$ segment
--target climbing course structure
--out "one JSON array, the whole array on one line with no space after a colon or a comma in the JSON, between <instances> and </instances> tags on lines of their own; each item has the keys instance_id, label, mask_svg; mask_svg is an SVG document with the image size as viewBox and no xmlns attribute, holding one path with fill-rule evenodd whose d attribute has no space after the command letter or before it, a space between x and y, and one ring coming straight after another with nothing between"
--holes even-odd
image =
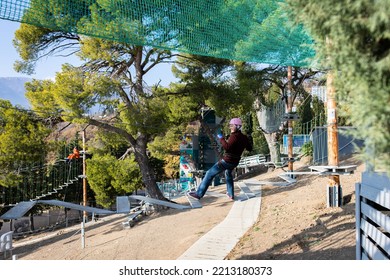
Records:
<instances>
[{"instance_id":1,"label":"climbing course structure","mask_svg":"<svg viewBox=\"0 0 390 280\"><path fill-rule=\"evenodd\" d=\"M45 199L53 197L60 197L64 200L67 195L77 196L78 191L81 191L80 184L80 177L82 174L82 159L74 159L70 161L62 160L56 160L53 164L43 164L24 168L24 169L20 171L21 179L20 183L14 186L0 186L0 205L3 207L12 206L21 201ZM68 190L74 188L71 192Z\"/></svg>"}]
</instances>

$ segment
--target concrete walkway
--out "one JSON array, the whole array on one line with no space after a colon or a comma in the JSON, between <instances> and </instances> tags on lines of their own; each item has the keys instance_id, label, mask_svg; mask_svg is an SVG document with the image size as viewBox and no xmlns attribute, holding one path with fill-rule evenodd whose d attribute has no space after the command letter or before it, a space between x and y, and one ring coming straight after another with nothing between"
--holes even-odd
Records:
<instances>
[{"instance_id":1,"label":"concrete walkway","mask_svg":"<svg viewBox=\"0 0 390 280\"><path fill-rule=\"evenodd\" d=\"M243 184L251 189L256 196L250 198L242 192L236 199L229 213L223 221L203 236L178 258L180 260L223 260L235 246L239 240L256 221L258 218L260 212L261 200L261 185L253 181L240 181L238 185Z\"/></svg>"}]
</instances>

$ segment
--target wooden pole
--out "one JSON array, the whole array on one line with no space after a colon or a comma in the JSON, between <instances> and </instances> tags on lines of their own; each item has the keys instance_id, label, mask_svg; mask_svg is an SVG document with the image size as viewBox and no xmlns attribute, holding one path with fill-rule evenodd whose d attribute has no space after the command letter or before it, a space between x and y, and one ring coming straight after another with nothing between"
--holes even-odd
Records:
<instances>
[{"instance_id":1,"label":"wooden pole","mask_svg":"<svg viewBox=\"0 0 390 280\"><path fill-rule=\"evenodd\" d=\"M288 124L288 170L289 172L293 172L293 160L292 162L293 156L293 122L289 117ZM290 114L292 113L292 66L288 66L287 73L288 82L287 101L287 113Z\"/></svg>"},{"instance_id":2,"label":"wooden pole","mask_svg":"<svg viewBox=\"0 0 390 280\"><path fill-rule=\"evenodd\" d=\"M327 145L328 151L328 166L339 166L338 143L338 129L337 116L335 94L335 90L333 82L334 78L334 74L332 70L330 70L327 75L327 131L328 141ZM339 175L330 175L329 178L328 190L329 194L336 194L337 197L335 198L330 195L332 201L328 202L328 206L339 206L339 196L341 196L341 191L340 180ZM337 200L336 205L332 205L336 199Z\"/></svg>"},{"instance_id":3,"label":"wooden pole","mask_svg":"<svg viewBox=\"0 0 390 280\"><path fill-rule=\"evenodd\" d=\"M82 134L83 150L83 206L87 206L87 190L86 173L86 152L85 148L86 134L86 130L84 129ZM84 217L87 218L87 213L88 212L84 211Z\"/></svg>"}]
</instances>

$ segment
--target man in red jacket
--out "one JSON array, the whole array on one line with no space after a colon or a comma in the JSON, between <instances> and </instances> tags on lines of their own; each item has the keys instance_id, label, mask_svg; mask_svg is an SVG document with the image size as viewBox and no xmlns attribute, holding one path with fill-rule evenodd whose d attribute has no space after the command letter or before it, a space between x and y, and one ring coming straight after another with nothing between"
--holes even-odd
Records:
<instances>
[{"instance_id":1,"label":"man in red jacket","mask_svg":"<svg viewBox=\"0 0 390 280\"><path fill-rule=\"evenodd\" d=\"M252 151L252 142L248 136L244 135L241 131L242 126L242 122L240 118L234 118L229 121L229 126L231 133L227 141L226 141L221 133L217 135L224 150L224 154L222 158L207 171L201 183L198 187L196 192L190 192L187 194L196 199L201 199L205 194L208 188L215 176L225 171L226 182L227 188L227 196L232 200L234 200L234 188L232 172L234 168L238 165L242 154L244 150Z\"/></svg>"},{"instance_id":2,"label":"man in red jacket","mask_svg":"<svg viewBox=\"0 0 390 280\"><path fill-rule=\"evenodd\" d=\"M75 146L73 149L73 153L68 155L67 159L65 160L68 162L72 161L72 159L78 159L80 158L80 154L77 148Z\"/></svg>"}]
</instances>

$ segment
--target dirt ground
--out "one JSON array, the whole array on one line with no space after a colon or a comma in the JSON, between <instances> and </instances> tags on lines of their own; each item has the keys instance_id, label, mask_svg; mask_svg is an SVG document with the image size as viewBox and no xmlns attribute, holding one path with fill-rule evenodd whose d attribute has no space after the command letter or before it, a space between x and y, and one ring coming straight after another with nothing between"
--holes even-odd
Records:
<instances>
[{"instance_id":1,"label":"dirt ground","mask_svg":"<svg viewBox=\"0 0 390 280\"><path fill-rule=\"evenodd\" d=\"M328 177L316 175L298 175L296 184L286 187L263 186L261 209L258 221L253 226L242 238L226 259L244 259L249 260L253 259L268 260L354 260L356 255L355 248L355 183L361 182L361 174L366 167L356 160L352 159L343 161L340 165L357 165L356 171L350 175L341 175L340 180L345 204L341 207L328 207L326 202ZM259 176L273 178L281 170ZM299 169L308 170L301 164Z\"/></svg>"},{"instance_id":2,"label":"dirt ground","mask_svg":"<svg viewBox=\"0 0 390 280\"><path fill-rule=\"evenodd\" d=\"M353 158L340 163L340 165L359 165L354 174L340 176L345 204L341 207L327 207L326 203L327 177L316 175L297 175L297 183L286 187L279 187L267 185L262 186L262 200L259 218L253 226L242 238L226 258L231 260L248 259L294 259L355 260L355 184L361 180L361 173L365 167ZM82 248L80 225L28 237L14 242L15 248L13 252L20 260L171 260L175 260L203 235L223 220L233 204L227 197L206 196L202 200L203 208L187 210L170 209L161 213L143 217L132 228L124 229L122 223L125 219L125 215L114 215L103 217L97 222L88 222L85 231L85 248ZM269 181L282 181L277 175L284 171L279 169L251 177L255 179ZM308 170L304 161L294 163L294 170ZM225 184L210 189L225 194ZM183 196L176 202L184 204L189 204Z\"/></svg>"}]
</instances>

